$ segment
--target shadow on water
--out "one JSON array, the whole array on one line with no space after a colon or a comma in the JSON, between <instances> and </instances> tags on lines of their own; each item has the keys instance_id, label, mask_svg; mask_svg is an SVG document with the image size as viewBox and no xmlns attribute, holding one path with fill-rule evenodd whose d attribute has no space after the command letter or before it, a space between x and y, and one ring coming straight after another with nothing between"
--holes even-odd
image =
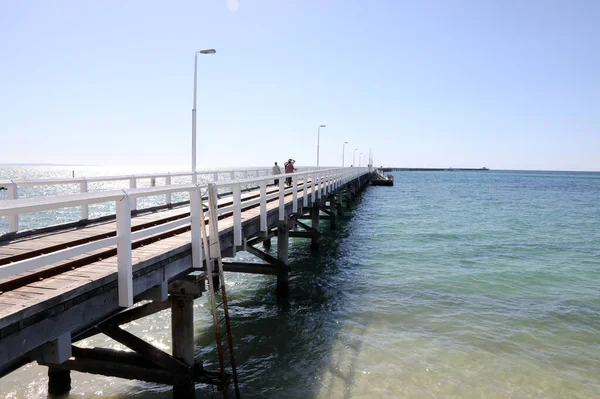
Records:
<instances>
[{"instance_id":1,"label":"shadow on water","mask_svg":"<svg viewBox=\"0 0 600 399\"><path fill-rule=\"evenodd\" d=\"M321 221L320 251L311 251L309 240L291 239L289 257L292 270L290 277L290 297L283 299L275 296L276 278L260 276L246 278L242 287L237 286L230 290L229 298L235 349L241 391L244 398L292 397L297 398L351 398L354 384L354 378L365 332L370 323L371 317L369 311L351 318L348 304L359 300L356 287L364 283L357 273L346 273L346 268L353 266L353 262L345 258L344 239L349 236L353 227L352 218L355 213L360 211L361 204L358 200L338 221L338 228L332 231L327 220ZM206 369L218 369L214 331L210 323L202 323L200 328L196 327L196 360L202 360ZM198 385L198 395L219 397L212 388ZM207 321L209 317L208 303L203 308ZM275 241L272 245L271 254L276 255Z\"/></svg>"}]
</instances>

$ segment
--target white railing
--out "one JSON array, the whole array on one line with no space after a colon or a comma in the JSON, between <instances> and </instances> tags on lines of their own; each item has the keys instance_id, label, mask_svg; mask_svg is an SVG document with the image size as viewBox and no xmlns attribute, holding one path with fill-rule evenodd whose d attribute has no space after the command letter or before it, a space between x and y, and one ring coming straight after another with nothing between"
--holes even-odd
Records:
<instances>
[{"instance_id":1,"label":"white railing","mask_svg":"<svg viewBox=\"0 0 600 399\"><path fill-rule=\"evenodd\" d=\"M91 204L106 202L116 202L116 236L95 241L50 253L0 266L0 278L11 276L97 250L116 245L119 295L119 305L125 307L133 305L132 260L132 242L191 224L192 246L192 267L197 268L202 267L203 255L202 245L197 243L201 240L200 216L202 205L202 198L208 187L212 186L215 197L219 187L230 187L232 194L232 204L218 209L217 214L232 212L233 216L234 247L242 245L242 202L245 207L260 204L260 231L267 232L267 202L278 197L279 221L286 221L285 204L285 196L291 194L293 200L292 213L298 212L299 195L302 191L302 206L307 206L335 191L348 182L370 172L369 168L338 168L328 169L320 168L297 173L265 176L243 179L212 182L208 185L188 184L174 184L166 186L94 192L45 197L35 197L0 201L0 217L13 217L22 214L75 206L87 206ZM190 216L135 232L131 232L132 204L139 198L160 195L171 195L177 193L190 193ZM241 194L242 186L258 186L260 194L258 198L242 201ZM274 179L279 179L279 191L267 195L266 186ZM211 233L218 235L218 225L210 226ZM292 185L285 187L285 178L292 176Z\"/></svg>"},{"instance_id":2,"label":"white railing","mask_svg":"<svg viewBox=\"0 0 600 399\"><path fill-rule=\"evenodd\" d=\"M244 206L260 205L260 232L266 232L268 228L266 218L267 202L276 198L278 199L279 221L285 221L287 216L285 212L285 196L292 194L292 213L298 213L298 195L302 194L302 206L305 207L325 197L349 181L369 172L369 168L352 168L317 169L289 174L282 174L266 178L229 180L212 183L218 188L230 188L233 195L232 205L219 208L218 214L233 212L234 246L242 246L241 211L241 204L240 195L242 185L258 185L260 189L260 197L255 199L244 202ZM279 191L267 195L266 185L274 179L279 179ZM288 176L292 178L292 184L287 187L285 180Z\"/></svg>"},{"instance_id":3,"label":"white railing","mask_svg":"<svg viewBox=\"0 0 600 399\"><path fill-rule=\"evenodd\" d=\"M137 187L140 180L148 180L151 186L155 186L158 179L164 179L164 186L172 185L172 178L179 177L186 177L191 178L191 182L198 181L198 177L204 177L204 182L213 181L217 181L225 175L230 179L234 179L237 174L241 174L243 178L247 178L253 175L257 177L271 174L271 168L241 168L239 169L215 170L191 172L159 173L126 175L85 177L54 179L20 179L0 180L0 187L4 187L8 189L7 198L10 200L19 199L19 187L78 185L80 193L87 193L90 183L101 183L121 181L129 181L129 188L133 189ZM8 218L9 232L15 232L19 230L19 215L13 215ZM84 220L89 218L89 208L87 204L81 205L80 220ZM165 196L165 204L172 204L172 194L168 192ZM137 209L137 200L132 200L132 209Z\"/></svg>"}]
</instances>

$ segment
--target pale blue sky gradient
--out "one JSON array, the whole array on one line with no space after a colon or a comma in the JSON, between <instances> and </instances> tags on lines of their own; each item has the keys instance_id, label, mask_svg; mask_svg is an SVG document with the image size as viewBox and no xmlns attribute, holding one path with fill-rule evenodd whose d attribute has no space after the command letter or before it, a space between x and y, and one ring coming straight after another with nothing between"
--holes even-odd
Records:
<instances>
[{"instance_id":1,"label":"pale blue sky gradient","mask_svg":"<svg viewBox=\"0 0 600 399\"><path fill-rule=\"evenodd\" d=\"M328 124L321 132L321 165L341 165L342 143L348 140L346 164L350 164L354 147L365 153L372 147L376 164L418 167L488 167L496 169L600 170L600 1L486 1L418 1L308 0L304 1L240 0L237 9L233 0L159 1L0 1L0 163L23 162L178 165L189 167L194 50L214 47L218 54L199 58L198 137L198 167L267 165L293 157L299 165L316 165L317 125Z\"/></svg>"}]
</instances>

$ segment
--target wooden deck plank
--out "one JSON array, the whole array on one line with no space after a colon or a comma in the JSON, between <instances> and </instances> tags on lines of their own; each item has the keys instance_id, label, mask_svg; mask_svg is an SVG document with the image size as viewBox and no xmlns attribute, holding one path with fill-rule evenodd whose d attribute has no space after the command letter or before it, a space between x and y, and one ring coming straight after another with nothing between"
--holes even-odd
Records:
<instances>
[{"instance_id":1,"label":"wooden deck plank","mask_svg":"<svg viewBox=\"0 0 600 399\"><path fill-rule=\"evenodd\" d=\"M13 256L24 254L30 251L38 251L47 248L75 241L92 238L107 234L113 234L116 230L116 222L113 221L105 223L81 228L77 230L62 231L58 231L52 234L47 234L40 237L34 235L23 239L18 239L11 241L4 241L2 245L2 253L8 252L9 256L0 254L0 260ZM165 219L175 217L181 217L189 212L189 207L185 206L167 210L162 210L146 215L132 217L132 229L148 224L158 222Z\"/></svg>"},{"instance_id":2,"label":"wooden deck plank","mask_svg":"<svg viewBox=\"0 0 600 399\"><path fill-rule=\"evenodd\" d=\"M57 301L66 301L73 297L110 281L116 280L117 262L116 257L110 257L78 268L25 286L23 292L17 292L10 295L0 295L0 302L5 301L14 305L0 311L0 328L12 319L16 320L33 315L48 306L56 305ZM180 252L187 246L189 252L191 233L188 231L172 237L166 238L133 250L132 255L137 265L168 257L172 253ZM187 205L165 211L160 211L150 214L134 217L131 222L140 225L152 221L158 221L165 218L186 213ZM105 232L115 224L109 221L101 226L82 227L79 232L85 231L86 236L95 234L99 231ZM260 216L260 207L255 207L242 212L242 221L247 222ZM219 221L219 229L220 235L231 230L234 219L230 216ZM278 198L267 203L267 211L270 212L279 207ZM293 194L289 194L284 197L285 204L289 205L293 200ZM252 197L252 193L244 193L243 198ZM228 197L220 199L220 203L227 203ZM55 237L47 240L55 241ZM70 230L68 233L78 233ZM56 265L44 266L50 268ZM299 195L299 202L303 196Z\"/></svg>"},{"instance_id":3,"label":"wooden deck plank","mask_svg":"<svg viewBox=\"0 0 600 399\"><path fill-rule=\"evenodd\" d=\"M41 236L32 236L11 241L5 241L0 244L0 260L11 257L25 254L31 251L39 251L51 247L88 238L92 238L100 235L113 233L116 229L116 221L109 221L93 225L69 229L66 231L59 231ZM161 210L146 214L137 215L132 218L132 228L134 229L139 226L160 221L167 218L176 217L182 217L189 213L189 206L185 205L171 209ZM260 193L260 189L254 189L241 195L243 201L249 199L254 198ZM226 206L231 204L232 198L230 195L219 199L217 202L220 206ZM279 190L274 188L268 188L267 193L271 194Z\"/></svg>"}]
</instances>

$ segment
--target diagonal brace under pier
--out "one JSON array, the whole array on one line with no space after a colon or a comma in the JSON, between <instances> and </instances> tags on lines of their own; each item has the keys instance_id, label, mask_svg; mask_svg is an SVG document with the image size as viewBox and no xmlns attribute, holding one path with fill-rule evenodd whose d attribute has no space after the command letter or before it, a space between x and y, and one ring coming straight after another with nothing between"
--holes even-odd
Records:
<instances>
[{"instance_id":1,"label":"diagonal brace under pier","mask_svg":"<svg viewBox=\"0 0 600 399\"><path fill-rule=\"evenodd\" d=\"M281 274L280 268L267 264L244 262L226 261L222 261L224 271L233 272L254 274L269 275L273 275L277 276Z\"/></svg>"},{"instance_id":2,"label":"diagonal brace under pier","mask_svg":"<svg viewBox=\"0 0 600 399\"><path fill-rule=\"evenodd\" d=\"M170 355L157 348L143 340L115 325L107 324L100 324L96 328L106 335L145 357L161 367L172 370L177 373L185 375L191 374L191 367L176 359Z\"/></svg>"},{"instance_id":3,"label":"diagonal brace under pier","mask_svg":"<svg viewBox=\"0 0 600 399\"><path fill-rule=\"evenodd\" d=\"M246 250L253 255L263 260L268 263L273 267L278 268L283 271L288 270L288 265L284 262L252 246L248 245Z\"/></svg>"}]
</instances>

